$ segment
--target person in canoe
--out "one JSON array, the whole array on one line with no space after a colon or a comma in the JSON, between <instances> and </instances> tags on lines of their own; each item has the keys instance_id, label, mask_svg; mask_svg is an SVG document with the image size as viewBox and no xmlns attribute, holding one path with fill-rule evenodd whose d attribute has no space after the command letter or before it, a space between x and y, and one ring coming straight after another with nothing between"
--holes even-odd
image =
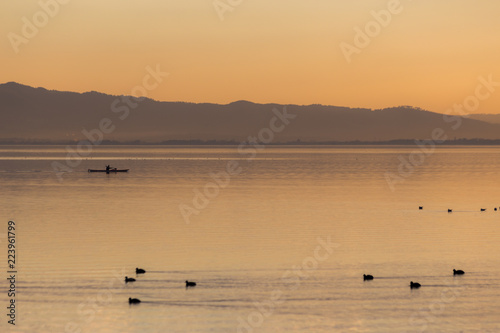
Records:
<instances>
[{"instance_id":1,"label":"person in canoe","mask_svg":"<svg viewBox=\"0 0 500 333\"><path fill-rule=\"evenodd\" d=\"M110 173L121 172L127 172L130 170L128 169L119 169L115 167L111 167L110 165L106 165L105 169L88 169L88 172L104 172L108 174Z\"/></svg>"}]
</instances>

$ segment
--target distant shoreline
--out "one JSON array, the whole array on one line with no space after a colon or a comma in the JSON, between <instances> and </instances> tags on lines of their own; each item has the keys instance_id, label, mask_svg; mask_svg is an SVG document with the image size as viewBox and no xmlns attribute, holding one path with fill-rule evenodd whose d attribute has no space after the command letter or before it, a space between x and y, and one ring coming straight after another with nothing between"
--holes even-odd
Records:
<instances>
[{"instance_id":1,"label":"distant shoreline","mask_svg":"<svg viewBox=\"0 0 500 333\"><path fill-rule=\"evenodd\" d=\"M238 146L243 142L231 140L168 140L159 142L133 141L117 141L103 140L98 146L128 146L132 145L139 146ZM378 141L300 141L274 142L266 146L392 146L396 145L405 146L412 146L416 145L415 140L426 141L421 139L413 140L400 140ZM436 146L496 146L500 145L500 139L496 140L478 139L456 139L448 140L442 144L436 144ZM77 145L80 141L42 141L35 140L31 141L25 140L14 140L10 141L0 141L0 146L15 145Z\"/></svg>"}]
</instances>

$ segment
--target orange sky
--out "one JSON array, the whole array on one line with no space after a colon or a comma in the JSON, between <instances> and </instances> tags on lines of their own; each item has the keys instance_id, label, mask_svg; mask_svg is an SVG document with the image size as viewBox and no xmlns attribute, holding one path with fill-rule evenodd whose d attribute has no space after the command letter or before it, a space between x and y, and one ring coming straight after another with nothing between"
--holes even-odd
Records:
<instances>
[{"instance_id":1,"label":"orange sky","mask_svg":"<svg viewBox=\"0 0 500 333\"><path fill-rule=\"evenodd\" d=\"M148 66L154 67L159 63L161 70L171 74L155 89L148 92L148 96L158 100L226 103L243 99L261 103L325 104L342 106L378 108L400 105L412 105L438 112L446 112L452 106L475 94L479 76L487 77L491 74L494 81L500 82L499 62L500 56L500 1L486 0L399 0L355 0L302 0L105 0L40 0L51 5L52 16L45 14L38 0L4 1L0 4L0 29L3 36L0 43L0 83L11 81L52 89L82 92L92 90L113 94L130 94L133 87L141 85ZM355 46L355 28L365 29L367 25L373 28L369 45L360 47L347 61L340 44ZM481 100L474 113L500 113L500 86L487 98ZM27 36L22 32L26 21L39 26L35 36ZM387 24L377 23L371 12L382 10L391 16L382 16ZM231 8L224 12L217 12L214 3Z\"/></svg>"}]
</instances>

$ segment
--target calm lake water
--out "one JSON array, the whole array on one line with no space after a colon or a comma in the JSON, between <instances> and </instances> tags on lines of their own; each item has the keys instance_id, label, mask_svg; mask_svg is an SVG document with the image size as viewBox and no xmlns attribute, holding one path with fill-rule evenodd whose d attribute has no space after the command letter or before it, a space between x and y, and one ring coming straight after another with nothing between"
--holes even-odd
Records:
<instances>
[{"instance_id":1,"label":"calm lake water","mask_svg":"<svg viewBox=\"0 0 500 333\"><path fill-rule=\"evenodd\" d=\"M0 146L0 213L3 259L1 263L2 276L7 276L5 235L9 219L16 221L17 261L16 328L7 324L6 278L2 278L0 331L20 332L448 332L500 332L500 212L493 209L500 206L500 147L440 147L409 173L398 175L399 159L408 159L415 147L267 147L250 160L249 150L241 152L232 147L98 146L80 162L73 160L72 172L57 176L51 163L67 164L65 146ZM87 173L88 168L104 168L106 164L131 170L128 174ZM386 180L387 171L402 177L392 190ZM220 175L229 168L241 171L227 179ZM128 305L128 297L141 298L142 304ZM195 288L185 289L185 279L198 282ZM466 270L466 275L453 277L453 268ZM411 291L409 281L418 281L423 287ZM147 269L147 274L136 276L135 266ZM375 275L375 280L363 282L363 273ZM136 282L124 284L124 276L137 278ZM208 190L209 200L200 195Z\"/></svg>"}]
</instances>

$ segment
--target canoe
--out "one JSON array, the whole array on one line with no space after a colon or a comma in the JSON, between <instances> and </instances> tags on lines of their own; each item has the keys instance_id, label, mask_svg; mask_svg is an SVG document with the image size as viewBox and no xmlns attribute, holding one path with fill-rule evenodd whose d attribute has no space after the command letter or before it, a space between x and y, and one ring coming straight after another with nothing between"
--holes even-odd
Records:
<instances>
[{"instance_id":1,"label":"canoe","mask_svg":"<svg viewBox=\"0 0 500 333\"><path fill-rule=\"evenodd\" d=\"M108 170L92 169L88 169L88 172L99 172L110 173L123 172L127 172L130 170L128 169L112 169Z\"/></svg>"}]
</instances>

